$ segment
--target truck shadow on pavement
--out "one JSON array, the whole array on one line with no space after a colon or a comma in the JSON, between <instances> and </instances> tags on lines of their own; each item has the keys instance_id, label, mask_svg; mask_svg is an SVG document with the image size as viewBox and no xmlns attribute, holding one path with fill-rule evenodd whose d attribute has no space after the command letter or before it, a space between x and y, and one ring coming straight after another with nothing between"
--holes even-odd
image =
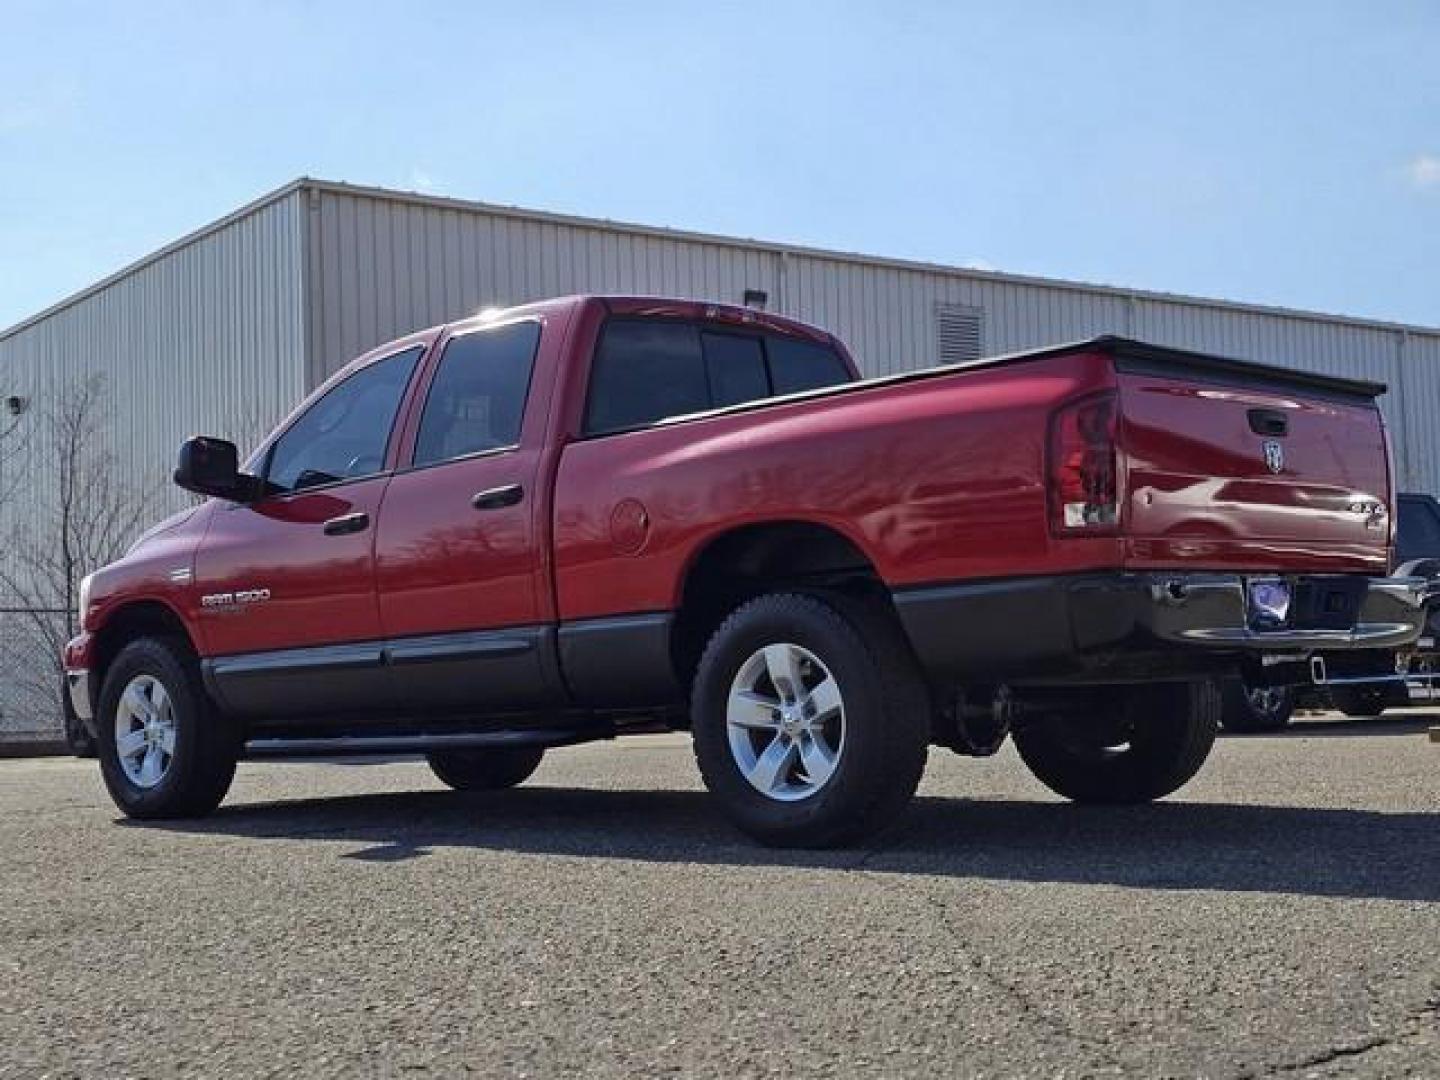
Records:
<instances>
[{"instance_id":1,"label":"truck shadow on pavement","mask_svg":"<svg viewBox=\"0 0 1440 1080\"><path fill-rule=\"evenodd\" d=\"M1082 807L1062 803L920 797L896 826L863 848L829 852L777 851L754 846L722 821L709 797L699 791L611 790L532 786L490 795L432 791L378 794L227 807L198 822L134 825L138 828L271 840L304 840L364 846L338 856L389 865L424 857L437 848L736 866L781 866L1023 882L1076 883L1168 890L1212 890L1440 903L1440 859L1435 858L1440 813L1408 813L1177 801L1125 808Z\"/></svg>"}]
</instances>

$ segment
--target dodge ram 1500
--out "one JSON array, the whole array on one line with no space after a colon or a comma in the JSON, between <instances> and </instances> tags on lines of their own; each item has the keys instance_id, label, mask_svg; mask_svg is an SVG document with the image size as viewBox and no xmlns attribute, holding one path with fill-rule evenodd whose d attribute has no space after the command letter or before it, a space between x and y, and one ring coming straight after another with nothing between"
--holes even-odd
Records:
<instances>
[{"instance_id":1,"label":"dodge ram 1500","mask_svg":"<svg viewBox=\"0 0 1440 1080\"><path fill-rule=\"evenodd\" d=\"M409 335L355 360L313 393L242 466L232 443L197 436L181 447L176 483L211 498L149 530L123 559L92 574L82 591L83 631L65 653L71 700L97 736L104 779L120 809L136 818L204 814L220 803L242 756L355 752L424 752L441 781L459 789L504 789L530 776L547 748L631 733L688 728L705 783L737 826L767 844L842 844L887 821L912 797L931 745L988 755L1008 736L1041 782L1072 800L1121 803L1155 799L1177 789L1199 770L1216 736L1220 680L1242 673L1253 683L1294 681L1317 654L1405 646L1421 632L1425 582L1386 576L1393 534L1387 443L1372 384L1108 338L865 381L832 335L778 316L714 303L593 295L540 302Z\"/></svg>"}]
</instances>

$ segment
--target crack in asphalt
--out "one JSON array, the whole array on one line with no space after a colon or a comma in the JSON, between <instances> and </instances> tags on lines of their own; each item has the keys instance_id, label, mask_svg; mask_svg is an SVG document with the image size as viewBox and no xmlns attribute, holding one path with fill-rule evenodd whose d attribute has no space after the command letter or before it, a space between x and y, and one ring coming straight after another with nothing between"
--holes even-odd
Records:
<instances>
[{"instance_id":1,"label":"crack in asphalt","mask_svg":"<svg viewBox=\"0 0 1440 1080\"><path fill-rule=\"evenodd\" d=\"M939 899L922 890L917 884L910 891L934 910L946 928L961 957L980 979L999 992L1001 997L1013 1003L1022 1017L1038 1023L1056 1035L1092 1049L1104 1050L1110 1047L1107 1041L1097 1039L1077 1030L1054 1013L1038 1005L1025 991L987 968L980 957L971 950L962 934L952 922L950 908Z\"/></svg>"},{"instance_id":2,"label":"crack in asphalt","mask_svg":"<svg viewBox=\"0 0 1440 1080\"><path fill-rule=\"evenodd\" d=\"M1332 1047L1320 1053L1296 1062L1267 1066L1263 1073L1245 1073L1242 1077L1252 1077L1261 1075L1270 1076L1281 1075L1330 1063L1348 1057L1356 1057L1388 1044L1391 1040L1381 1036L1375 1036L1354 1043Z\"/></svg>"},{"instance_id":3,"label":"crack in asphalt","mask_svg":"<svg viewBox=\"0 0 1440 1080\"><path fill-rule=\"evenodd\" d=\"M1389 1046L1402 1045L1424 1035L1422 1023L1428 1018L1440 1026L1440 993L1406 1015L1400 1021L1399 1029L1390 1034L1373 1036L1326 1049L1320 1053L1295 1062L1267 1066L1261 1073L1249 1072L1240 1074L1237 1080L1248 1080L1260 1076L1277 1076L1315 1068L1348 1058L1358 1058Z\"/></svg>"},{"instance_id":4,"label":"crack in asphalt","mask_svg":"<svg viewBox=\"0 0 1440 1080\"><path fill-rule=\"evenodd\" d=\"M954 943L959 956L981 981L996 991L1000 997L1013 1003L1021 1016L1036 1022L1056 1035L1092 1049L1105 1049L1109 1044L1078 1031L1039 1005L1017 986L997 975L986 967L979 956L972 952L963 934L953 922L951 909L941 900L925 890L918 881L908 887L902 882L896 882L897 891L908 893L922 902L934 912ZM890 826L853 862L844 868L848 872L865 871L873 861L893 849L901 831L900 826Z\"/></svg>"},{"instance_id":5,"label":"crack in asphalt","mask_svg":"<svg viewBox=\"0 0 1440 1080\"><path fill-rule=\"evenodd\" d=\"M899 891L908 892L933 910L948 932L961 958L979 978L1016 1006L1020 1016L1039 1023L1054 1034L1095 1050L1107 1050L1110 1044L1081 1032L1038 1005L1020 988L987 969L979 956L974 954L952 920L950 908L916 883L908 889L901 885ZM1259 1077L1282 1076L1323 1066L1344 1059L1361 1057L1379 1049L1412 1041L1424 1033L1423 1022L1428 1018L1440 1025L1440 993L1402 1018L1397 1030L1391 1034L1373 1036L1337 1046L1298 1061L1262 1066L1260 1071L1248 1070L1237 1074L1236 1080L1255 1080ZM865 871L875 860L893 850L900 829L891 826L853 862L843 868L848 872Z\"/></svg>"}]
</instances>

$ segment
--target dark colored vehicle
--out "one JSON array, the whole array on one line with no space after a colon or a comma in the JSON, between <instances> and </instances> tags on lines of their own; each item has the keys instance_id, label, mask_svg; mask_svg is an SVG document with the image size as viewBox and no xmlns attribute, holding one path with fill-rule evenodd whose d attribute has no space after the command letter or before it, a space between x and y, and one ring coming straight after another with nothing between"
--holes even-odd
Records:
<instances>
[{"instance_id":1,"label":"dark colored vehicle","mask_svg":"<svg viewBox=\"0 0 1440 1080\"><path fill-rule=\"evenodd\" d=\"M702 777L732 821L767 844L840 844L884 823L911 798L931 745L991 754L1010 731L1028 767L1050 788L1077 801L1123 803L1155 799L1178 789L1202 766L1218 727L1217 679L1250 664L1274 673L1354 649L1403 647L1420 633L1425 583L1390 578L1389 470L1377 386L1108 338L865 382L832 335L786 319L726 305L631 297L567 297L417 333L359 358L319 389L240 467L232 444L200 437L182 447L176 482L214 498L153 528L125 558L94 573L83 591L83 634L67 647L66 665L76 709L96 730L103 776L118 806L136 818L202 814L219 804L242 755L422 751L447 785L495 789L523 782L550 747L660 729L691 729Z\"/></svg>"},{"instance_id":2,"label":"dark colored vehicle","mask_svg":"<svg viewBox=\"0 0 1440 1080\"><path fill-rule=\"evenodd\" d=\"M1266 732L1282 730L1289 725L1295 709L1300 703L1302 689L1296 686L1268 685L1262 682L1252 685L1242 677L1225 680L1222 686L1222 708L1221 725L1226 731L1242 733Z\"/></svg>"},{"instance_id":3,"label":"dark colored vehicle","mask_svg":"<svg viewBox=\"0 0 1440 1080\"><path fill-rule=\"evenodd\" d=\"M1289 725L1295 707L1333 708L1351 717L1376 717L1388 708L1411 704L1410 682L1432 683L1440 673L1440 596L1428 602L1425 629L1413 646L1398 650L1358 650L1332 661L1325 668L1327 683L1321 686L1311 683L1294 686L1250 685L1237 678L1224 684L1223 727L1234 732L1278 731ZM1440 502L1424 493L1400 493L1396 498L1395 577L1440 579Z\"/></svg>"},{"instance_id":4,"label":"dark colored vehicle","mask_svg":"<svg viewBox=\"0 0 1440 1080\"><path fill-rule=\"evenodd\" d=\"M1332 683L1328 688L1329 703L1336 709L1352 717L1378 716L1385 708L1406 706L1412 702L1410 683L1422 683L1433 689L1434 680L1440 673L1440 596L1428 603L1425 628L1413 646L1366 657L1362 652L1348 663L1333 664L1326 670L1332 679L1347 673L1360 679L1371 673L1379 682ZM1395 547L1396 577L1420 577L1432 581L1440 577L1440 505L1433 496L1422 493L1402 493L1397 496L1397 521ZM1356 666L1367 659L1370 665L1357 673Z\"/></svg>"}]
</instances>

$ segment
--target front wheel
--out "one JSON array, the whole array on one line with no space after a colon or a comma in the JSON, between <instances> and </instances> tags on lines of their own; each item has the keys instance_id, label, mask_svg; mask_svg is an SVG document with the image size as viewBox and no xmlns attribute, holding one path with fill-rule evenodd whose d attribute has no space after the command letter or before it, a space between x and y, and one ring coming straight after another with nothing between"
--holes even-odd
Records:
<instances>
[{"instance_id":1,"label":"front wheel","mask_svg":"<svg viewBox=\"0 0 1440 1080\"><path fill-rule=\"evenodd\" d=\"M116 805L129 817L141 819L203 816L219 805L231 784L241 744L238 726L212 706L203 688L194 655L183 641L167 638L143 638L130 643L119 653L106 672L99 700L97 749L103 778Z\"/></svg>"},{"instance_id":2,"label":"front wheel","mask_svg":"<svg viewBox=\"0 0 1440 1080\"><path fill-rule=\"evenodd\" d=\"M432 770L441 781L453 789L464 791L500 790L517 786L532 775L541 762L544 754L544 747L500 747L487 749L434 751L426 756Z\"/></svg>"},{"instance_id":3,"label":"front wheel","mask_svg":"<svg viewBox=\"0 0 1440 1080\"><path fill-rule=\"evenodd\" d=\"M730 820L751 837L773 846L824 848L851 842L891 821L911 799L925 766L929 737L929 697L910 649L893 617L877 606L828 593L776 593L754 599L733 612L712 636L701 659L693 687L691 714L696 757L704 782Z\"/></svg>"},{"instance_id":4,"label":"front wheel","mask_svg":"<svg viewBox=\"0 0 1440 1080\"><path fill-rule=\"evenodd\" d=\"M1017 751L1036 778L1057 794L1081 803L1131 804L1155 800L1178 790L1198 772L1215 741L1221 709L1221 693L1212 682L1195 682L1121 688L1085 711L1038 717L1013 731Z\"/></svg>"}]
</instances>

